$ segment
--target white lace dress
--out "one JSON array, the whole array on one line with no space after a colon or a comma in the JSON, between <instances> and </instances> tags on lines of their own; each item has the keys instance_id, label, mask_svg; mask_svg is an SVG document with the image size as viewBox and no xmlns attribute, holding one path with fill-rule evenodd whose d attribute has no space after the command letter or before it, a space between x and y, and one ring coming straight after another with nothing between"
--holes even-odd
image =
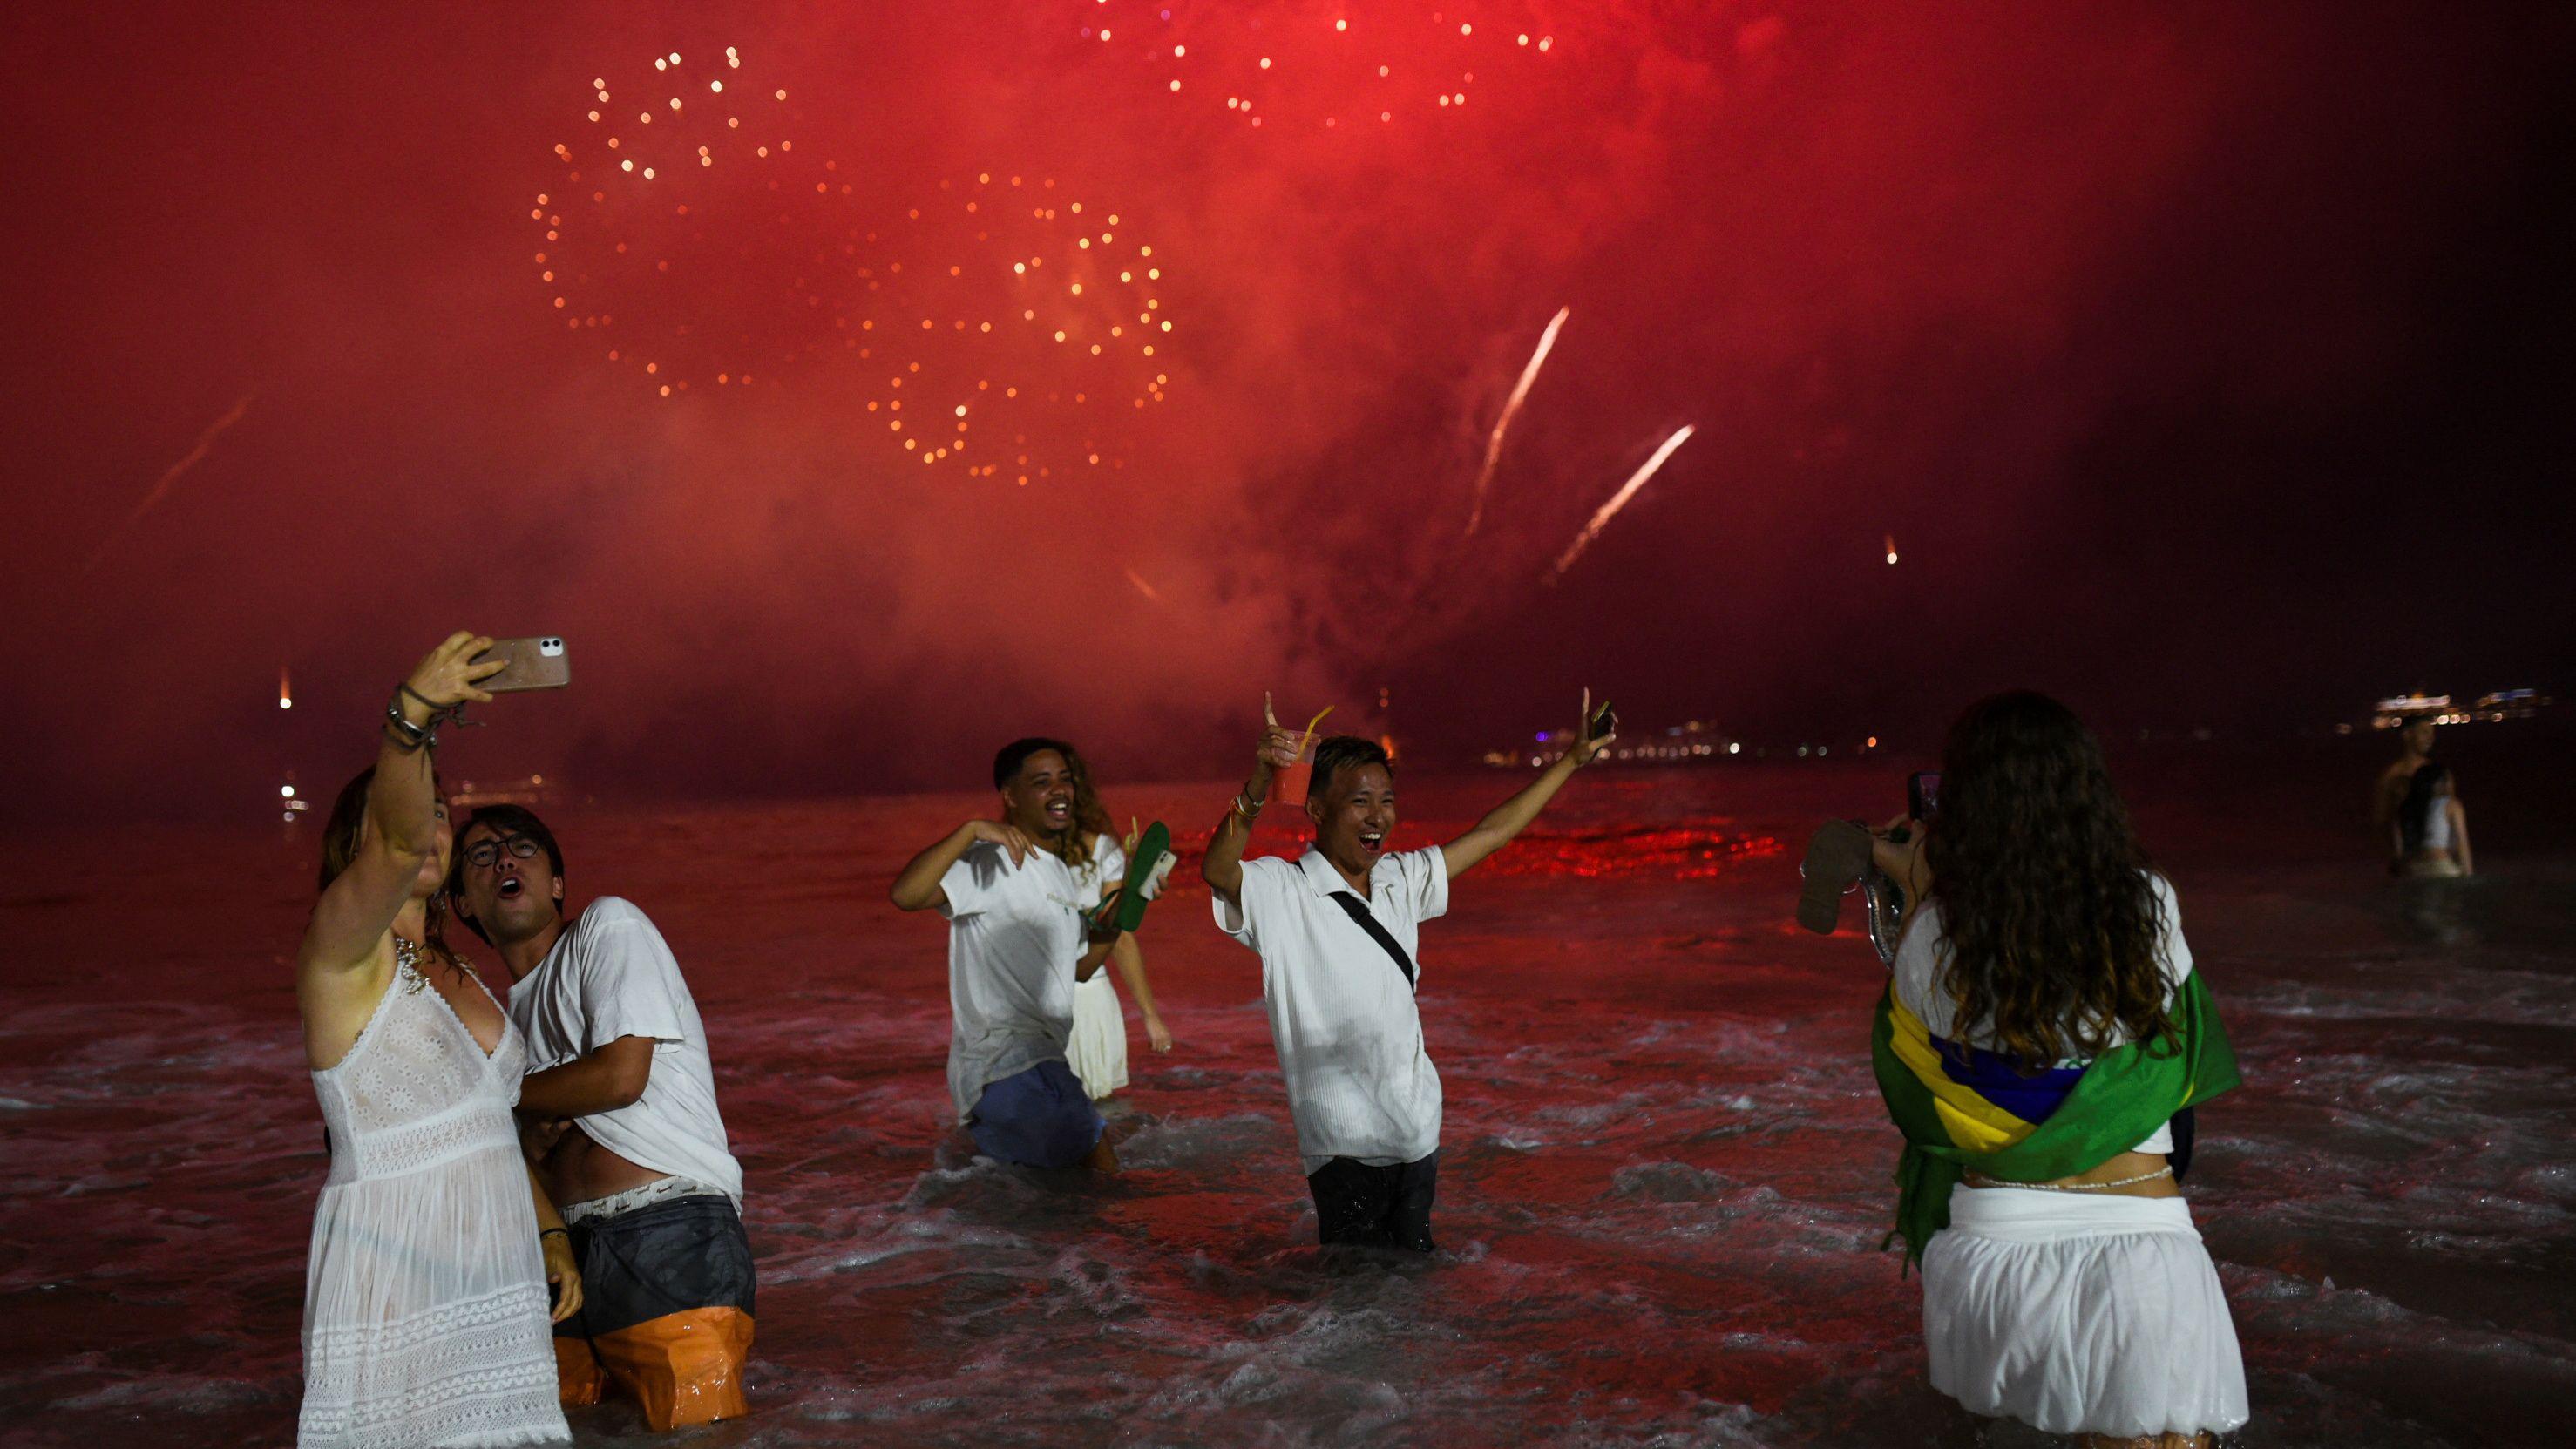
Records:
<instances>
[{"instance_id":1,"label":"white lace dress","mask_svg":"<svg viewBox=\"0 0 2576 1449\"><path fill-rule=\"evenodd\" d=\"M489 1056L420 970L426 953L398 938L396 974L374 1014L340 1064L312 1075L333 1148L330 1172L317 1204L310 1251L303 1344L307 1376L297 1443L305 1449L411 1449L415 1446L509 1446L569 1440L558 1394L546 1285L530 1190L511 1116L527 1056L523 1038L505 1019L501 1041Z\"/></svg>"}]
</instances>

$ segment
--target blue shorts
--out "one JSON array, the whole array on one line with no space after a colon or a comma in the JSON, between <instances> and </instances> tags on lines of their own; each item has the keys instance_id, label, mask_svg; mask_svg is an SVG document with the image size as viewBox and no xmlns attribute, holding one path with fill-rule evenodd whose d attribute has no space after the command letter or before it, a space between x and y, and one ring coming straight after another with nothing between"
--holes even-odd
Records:
<instances>
[{"instance_id":1,"label":"blue shorts","mask_svg":"<svg viewBox=\"0 0 2576 1449\"><path fill-rule=\"evenodd\" d=\"M987 1085L979 1097L968 1131L982 1153L1002 1161L1036 1167L1067 1167L1083 1164L1098 1142L1106 1125L1078 1079L1063 1060L1050 1060Z\"/></svg>"}]
</instances>

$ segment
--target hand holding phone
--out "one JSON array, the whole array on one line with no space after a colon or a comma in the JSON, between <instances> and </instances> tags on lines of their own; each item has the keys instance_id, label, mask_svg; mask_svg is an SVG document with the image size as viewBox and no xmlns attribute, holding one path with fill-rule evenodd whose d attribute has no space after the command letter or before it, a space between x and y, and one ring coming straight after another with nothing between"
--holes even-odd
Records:
<instances>
[{"instance_id":1,"label":"hand holding phone","mask_svg":"<svg viewBox=\"0 0 2576 1449\"><path fill-rule=\"evenodd\" d=\"M559 636L534 636L496 640L474 662L500 661L504 665L500 672L480 681L480 687L493 694L567 687L569 680L569 659L565 640Z\"/></svg>"}]
</instances>

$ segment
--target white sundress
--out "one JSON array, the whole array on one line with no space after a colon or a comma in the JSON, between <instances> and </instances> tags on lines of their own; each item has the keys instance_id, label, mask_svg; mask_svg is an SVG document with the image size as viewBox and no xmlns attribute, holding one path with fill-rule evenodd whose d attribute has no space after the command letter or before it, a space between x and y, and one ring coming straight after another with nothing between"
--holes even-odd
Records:
<instances>
[{"instance_id":1,"label":"white sundress","mask_svg":"<svg viewBox=\"0 0 2576 1449\"><path fill-rule=\"evenodd\" d=\"M465 1025L420 972L426 952L397 938L396 972L370 1021L338 1065L311 1074L332 1142L331 1170L316 1205L303 1332L306 1381L297 1442L302 1449L471 1449L567 1441L571 1436L559 1405L547 1288L529 1184L511 1115L527 1056L523 1038L503 1013L503 1036L488 1058Z\"/></svg>"},{"instance_id":2,"label":"white sundress","mask_svg":"<svg viewBox=\"0 0 2576 1449\"><path fill-rule=\"evenodd\" d=\"M1076 983L1072 1021L1066 1048L1067 1062L1092 1100L1103 1100L1129 1085L1127 1023L1112 979L1113 965L1105 961L1089 980ZM1125 860L1111 836L1104 831L1096 840L1092 859L1073 873L1087 899L1095 900L1110 877L1108 871L1113 857L1122 872Z\"/></svg>"}]
</instances>

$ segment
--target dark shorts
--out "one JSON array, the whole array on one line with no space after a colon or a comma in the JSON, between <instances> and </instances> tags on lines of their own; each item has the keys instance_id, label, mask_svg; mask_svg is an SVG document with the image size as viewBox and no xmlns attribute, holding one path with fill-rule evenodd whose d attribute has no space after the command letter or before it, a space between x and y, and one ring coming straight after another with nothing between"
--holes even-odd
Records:
<instances>
[{"instance_id":1,"label":"dark shorts","mask_svg":"<svg viewBox=\"0 0 2576 1449\"><path fill-rule=\"evenodd\" d=\"M558 1336L595 1337L684 1310L724 1307L754 1314L755 1277L751 1250L737 1209L724 1197L688 1197L662 1202L568 1229L583 1281L583 1308L553 1330Z\"/></svg>"},{"instance_id":2,"label":"dark shorts","mask_svg":"<svg viewBox=\"0 0 2576 1449\"><path fill-rule=\"evenodd\" d=\"M727 1198L717 1196L670 1199L574 1226L568 1232L584 1283L581 1311L554 1328L560 1396L567 1405L599 1404L610 1386L642 1406L647 1422L657 1431L739 1417L749 1412L742 1379L754 1333L754 1272L751 1251L738 1212Z\"/></svg>"},{"instance_id":3,"label":"dark shorts","mask_svg":"<svg viewBox=\"0 0 2576 1449\"><path fill-rule=\"evenodd\" d=\"M1427 1254L1435 1249L1428 1222L1436 1194L1438 1150L1415 1162L1374 1167L1350 1158L1335 1157L1307 1178L1318 1215L1319 1241L1324 1244L1398 1248Z\"/></svg>"},{"instance_id":4,"label":"dark shorts","mask_svg":"<svg viewBox=\"0 0 2576 1449\"><path fill-rule=\"evenodd\" d=\"M1105 1125L1082 1084L1063 1060L1051 1060L986 1085L979 1098L968 1130L980 1151L1000 1161L1035 1167L1071 1167L1085 1162L1099 1141Z\"/></svg>"}]
</instances>

